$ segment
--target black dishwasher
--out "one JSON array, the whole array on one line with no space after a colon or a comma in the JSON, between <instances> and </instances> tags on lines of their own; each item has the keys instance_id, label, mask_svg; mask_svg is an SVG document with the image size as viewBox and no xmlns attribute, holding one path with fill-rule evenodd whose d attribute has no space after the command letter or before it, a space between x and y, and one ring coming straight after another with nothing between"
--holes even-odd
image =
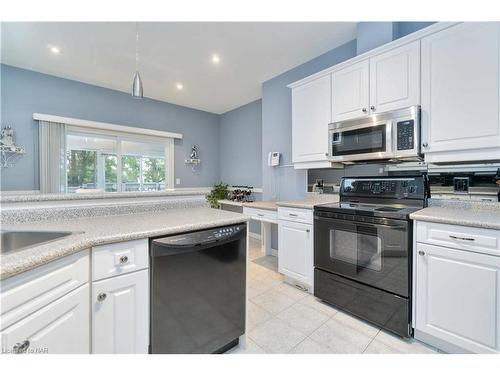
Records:
<instances>
[{"instance_id":1,"label":"black dishwasher","mask_svg":"<svg viewBox=\"0 0 500 375\"><path fill-rule=\"evenodd\" d=\"M234 225L164 237L150 240L150 353L178 354L201 353L221 353L238 344L239 337L245 332L246 248L246 224L242 223Z\"/></svg>"}]
</instances>

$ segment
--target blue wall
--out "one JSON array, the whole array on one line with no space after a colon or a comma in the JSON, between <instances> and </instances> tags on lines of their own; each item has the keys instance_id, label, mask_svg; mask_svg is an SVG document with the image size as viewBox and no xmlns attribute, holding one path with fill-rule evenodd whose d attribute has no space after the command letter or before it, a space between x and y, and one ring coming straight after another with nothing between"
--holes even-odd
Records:
<instances>
[{"instance_id":1,"label":"blue wall","mask_svg":"<svg viewBox=\"0 0 500 375\"><path fill-rule=\"evenodd\" d=\"M219 179L219 115L150 99L136 100L126 93L4 65L1 65L1 84L2 96L1 101L2 125L11 125L15 132L15 141L26 148L26 153L13 168L2 169L1 190L35 190L39 189L38 172L38 136L37 123L31 118L34 112L154 129L182 133L185 139L175 141L175 177L181 179L181 184L176 186L181 187L210 186ZM198 145L202 162L198 172L193 174L190 167L184 166L184 160L189 154L192 144Z\"/></svg>"},{"instance_id":2,"label":"blue wall","mask_svg":"<svg viewBox=\"0 0 500 375\"><path fill-rule=\"evenodd\" d=\"M435 23L436 22L394 22L395 26L396 36L395 34L395 39L397 39L424 28L429 26Z\"/></svg>"},{"instance_id":3,"label":"blue wall","mask_svg":"<svg viewBox=\"0 0 500 375\"><path fill-rule=\"evenodd\" d=\"M225 113L220 116L220 143L219 156L220 178L223 181L232 185L246 185L262 188L262 103L260 99L233 110Z\"/></svg>"},{"instance_id":4,"label":"blue wall","mask_svg":"<svg viewBox=\"0 0 500 375\"><path fill-rule=\"evenodd\" d=\"M397 27L395 22L359 22L357 25L357 36L356 40L357 44L357 53L358 55L392 41L397 35Z\"/></svg>"}]
</instances>

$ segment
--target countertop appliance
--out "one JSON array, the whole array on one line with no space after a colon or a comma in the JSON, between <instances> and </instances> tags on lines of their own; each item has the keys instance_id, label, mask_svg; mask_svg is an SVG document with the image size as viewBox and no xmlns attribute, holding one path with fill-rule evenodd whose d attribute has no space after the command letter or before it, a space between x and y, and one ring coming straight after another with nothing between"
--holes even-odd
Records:
<instances>
[{"instance_id":1,"label":"countertop appliance","mask_svg":"<svg viewBox=\"0 0 500 375\"><path fill-rule=\"evenodd\" d=\"M428 194L426 176L406 177L342 178L339 203L318 205L314 209L314 295L319 298L383 328L404 337L411 337L411 297L412 225L409 214L425 207Z\"/></svg>"},{"instance_id":2,"label":"countertop appliance","mask_svg":"<svg viewBox=\"0 0 500 375\"><path fill-rule=\"evenodd\" d=\"M377 160L387 159L397 161L421 160L420 145L420 106L414 106L407 108L346 121L329 124L329 157L332 162L350 163L358 161Z\"/></svg>"},{"instance_id":3,"label":"countertop appliance","mask_svg":"<svg viewBox=\"0 0 500 375\"><path fill-rule=\"evenodd\" d=\"M153 239L150 242L150 353L178 354L201 353L221 353L238 344L239 338L245 332L246 290L246 236L247 228L245 223Z\"/></svg>"}]
</instances>

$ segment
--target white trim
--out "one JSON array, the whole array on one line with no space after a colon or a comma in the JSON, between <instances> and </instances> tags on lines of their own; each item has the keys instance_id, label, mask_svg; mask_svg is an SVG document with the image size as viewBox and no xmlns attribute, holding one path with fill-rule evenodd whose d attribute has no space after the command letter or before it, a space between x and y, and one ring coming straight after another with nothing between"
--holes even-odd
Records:
<instances>
[{"instance_id":1,"label":"white trim","mask_svg":"<svg viewBox=\"0 0 500 375\"><path fill-rule=\"evenodd\" d=\"M34 120L60 123L86 128L98 129L111 131L145 135L166 138L183 139L183 134L163 131L148 129L134 127L94 121L85 120L38 113L33 113L33 118Z\"/></svg>"},{"instance_id":2,"label":"white trim","mask_svg":"<svg viewBox=\"0 0 500 375\"><path fill-rule=\"evenodd\" d=\"M288 88L294 88L309 82L343 68L356 63L360 61L365 60L380 54L399 47L414 41L419 40L428 35L433 34L460 23L462 22L439 22L429 26L403 37L373 49L330 67L287 85Z\"/></svg>"}]
</instances>

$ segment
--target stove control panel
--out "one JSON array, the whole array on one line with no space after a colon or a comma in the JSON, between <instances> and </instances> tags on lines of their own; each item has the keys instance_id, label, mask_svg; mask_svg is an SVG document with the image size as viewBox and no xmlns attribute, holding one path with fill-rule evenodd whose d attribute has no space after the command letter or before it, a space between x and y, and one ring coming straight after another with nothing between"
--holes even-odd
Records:
<instances>
[{"instance_id":1,"label":"stove control panel","mask_svg":"<svg viewBox=\"0 0 500 375\"><path fill-rule=\"evenodd\" d=\"M423 198L424 192L424 178L419 176L417 177L396 177L374 178L350 178L346 177L342 179L340 193L341 196L348 196L397 198L415 198L419 199Z\"/></svg>"}]
</instances>

